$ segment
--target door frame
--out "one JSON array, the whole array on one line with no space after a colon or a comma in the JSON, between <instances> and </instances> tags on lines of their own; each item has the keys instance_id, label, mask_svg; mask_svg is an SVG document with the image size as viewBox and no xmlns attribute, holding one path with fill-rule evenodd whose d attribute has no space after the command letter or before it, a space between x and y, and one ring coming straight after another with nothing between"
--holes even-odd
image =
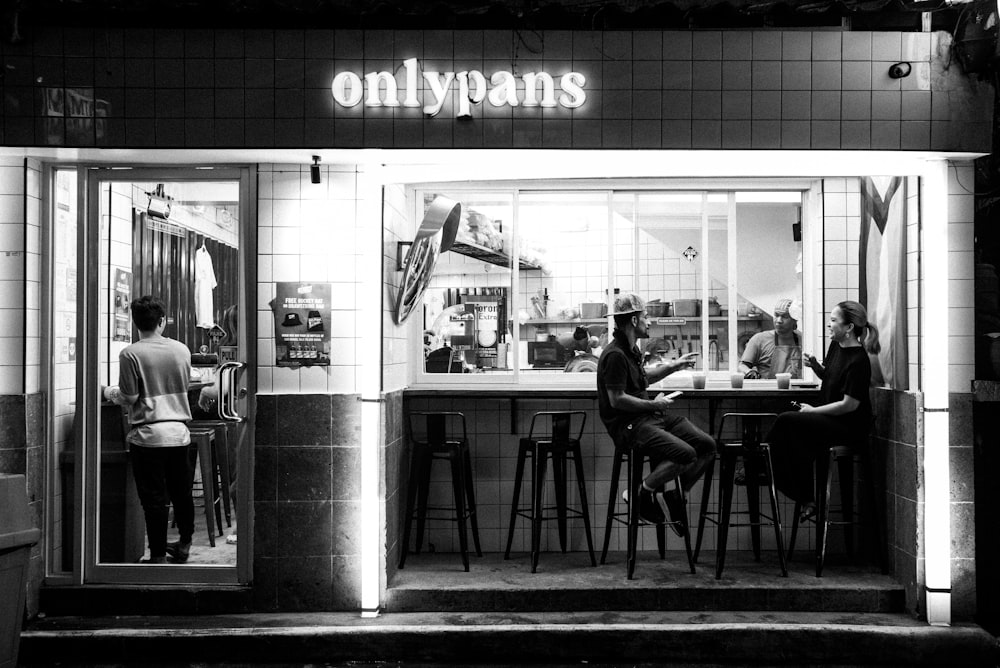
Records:
<instances>
[{"instance_id":1,"label":"door frame","mask_svg":"<svg viewBox=\"0 0 1000 668\"><path fill-rule=\"evenodd\" d=\"M78 301L83 307L77 322L77 348L82 360L77 369L78 428L74 444L77 460L84 462L78 474L76 513L76 545L73 580L81 584L247 584L252 578L253 500L253 421L256 391L256 333L256 270L257 178L256 167L227 165L194 168L150 165L125 168L103 164L81 164L79 168L80 224L79 246L81 274L78 278ZM240 216L238 231L238 271L241 284L238 290L240 359L244 364L241 381L247 392L239 404L243 417L244 456L239 460L237 495L239 507L246 509L240 516L236 566L198 565L103 564L99 562L97 509L99 505L100 473L99 448L85 449L85 443L98 443L100 427L100 399L97 392L84 390L99 387L100 343L100 209L99 205L100 183L109 181L128 182L144 181L161 183L199 181L235 180L239 182Z\"/></svg>"}]
</instances>

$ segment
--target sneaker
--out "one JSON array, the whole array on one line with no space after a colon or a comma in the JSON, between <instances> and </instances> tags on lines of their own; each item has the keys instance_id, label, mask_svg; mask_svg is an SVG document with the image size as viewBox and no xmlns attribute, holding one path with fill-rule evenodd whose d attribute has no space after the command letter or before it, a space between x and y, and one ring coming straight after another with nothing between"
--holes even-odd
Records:
<instances>
[{"instance_id":1,"label":"sneaker","mask_svg":"<svg viewBox=\"0 0 1000 668\"><path fill-rule=\"evenodd\" d=\"M189 557L191 545L191 542L183 543L180 541L175 541L177 542L168 543L166 547L167 556L169 555L173 563L186 563Z\"/></svg>"},{"instance_id":2,"label":"sneaker","mask_svg":"<svg viewBox=\"0 0 1000 668\"><path fill-rule=\"evenodd\" d=\"M665 517L664 512L658 503L654 500L654 493L648 492L644 489L640 489L639 514L640 519L644 522L652 524L661 524L665 522ZM627 505L629 501L628 491L624 490L622 496L623 499Z\"/></svg>"},{"instance_id":3,"label":"sneaker","mask_svg":"<svg viewBox=\"0 0 1000 668\"><path fill-rule=\"evenodd\" d=\"M677 536L683 537L687 534L688 526L687 517L684 504L678 492L674 491L663 493L657 493L658 500L663 509L671 528Z\"/></svg>"},{"instance_id":4,"label":"sneaker","mask_svg":"<svg viewBox=\"0 0 1000 668\"><path fill-rule=\"evenodd\" d=\"M651 492L641 489L639 499L639 516L645 522L652 524L661 524L665 522L667 518L664 505L661 503L662 493Z\"/></svg>"},{"instance_id":5,"label":"sneaker","mask_svg":"<svg viewBox=\"0 0 1000 668\"><path fill-rule=\"evenodd\" d=\"M151 557L147 559L141 559L139 563L154 564L166 564L167 560L166 556L160 556L158 557Z\"/></svg>"}]
</instances>

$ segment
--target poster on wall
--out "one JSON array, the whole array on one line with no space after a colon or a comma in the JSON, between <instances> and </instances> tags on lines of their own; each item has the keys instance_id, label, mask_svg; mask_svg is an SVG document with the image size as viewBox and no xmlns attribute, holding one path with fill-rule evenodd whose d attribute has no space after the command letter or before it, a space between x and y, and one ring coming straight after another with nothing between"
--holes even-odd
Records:
<instances>
[{"instance_id":1,"label":"poster on wall","mask_svg":"<svg viewBox=\"0 0 1000 668\"><path fill-rule=\"evenodd\" d=\"M113 310L114 318L113 341L126 342L131 342L132 338L129 309L131 301L131 287L132 273L127 271L116 269L113 291Z\"/></svg>"},{"instance_id":2,"label":"poster on wall","mask_svg":"<svg viewBox=\"0 0 1000 668\"><path fill-rule=\"evenodd\" d=\"M276 356L276 366L330 366L330 326L332 284L326 283L277 282L276 287L276 296L270 303L274 317Z\"/></svg>"}]
</instances>

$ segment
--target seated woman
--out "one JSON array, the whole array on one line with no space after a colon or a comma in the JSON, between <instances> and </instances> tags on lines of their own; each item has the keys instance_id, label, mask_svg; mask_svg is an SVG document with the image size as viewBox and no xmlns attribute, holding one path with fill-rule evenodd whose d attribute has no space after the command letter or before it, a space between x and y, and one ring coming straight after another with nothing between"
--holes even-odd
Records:
<instances>
[{"instance_id":1,"label":"seated woman","mask_svg":"<svg viewBox=\"0 0 1000 668\"><path fill-rule=\"evenodd\" d=\"M869 355L879 351L878 331L868 320L865 308L855 301L839 302L830 313L828 327L831 343L822 364L812 355L805 355L805 361L823 381L818 405L801 404L798 410L779 415L767 439L771 446L775 484L778 490L801 504L803 520L816 514L813 466L816 460L832 446L840 444L864 443L870 427L872 412L869 394L872 373Z\"/></svg>"}]
</instances>

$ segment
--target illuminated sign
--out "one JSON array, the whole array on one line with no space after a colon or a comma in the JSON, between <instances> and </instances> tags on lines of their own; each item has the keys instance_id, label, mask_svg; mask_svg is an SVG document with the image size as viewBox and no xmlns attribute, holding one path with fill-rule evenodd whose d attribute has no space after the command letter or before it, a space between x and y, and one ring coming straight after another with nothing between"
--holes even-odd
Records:
<instances>
[{"instance_id":1,"label":"illuminated sign","mask_svg":"<svg viewBox=\"0 0 1000 668\"><path fill-rule=\"evenodd\" d=\"M586 102L586 77L580 72L568 72L558 77L558 95L555 78L547 72L529 72L518 76L508 71L496 71L488 77L478 70L451 72L422 71L414 57L403 61L404 81L401 91L394 73L386 71L366 73L363 80L358 74L348 71L338 73L333 80L331 88L334 100L343 107L355 107L363 101L366 107L421 107L426 116L436 116L444 105L449 91L456 89L458 104L457 117L472 117L472 105L485 102L495 107L512 106L577 109ZM424 96L430 98L426 104L417 97L421 89L418 84L422 77L424 84Z\"/></svg>"}]
</instances>

